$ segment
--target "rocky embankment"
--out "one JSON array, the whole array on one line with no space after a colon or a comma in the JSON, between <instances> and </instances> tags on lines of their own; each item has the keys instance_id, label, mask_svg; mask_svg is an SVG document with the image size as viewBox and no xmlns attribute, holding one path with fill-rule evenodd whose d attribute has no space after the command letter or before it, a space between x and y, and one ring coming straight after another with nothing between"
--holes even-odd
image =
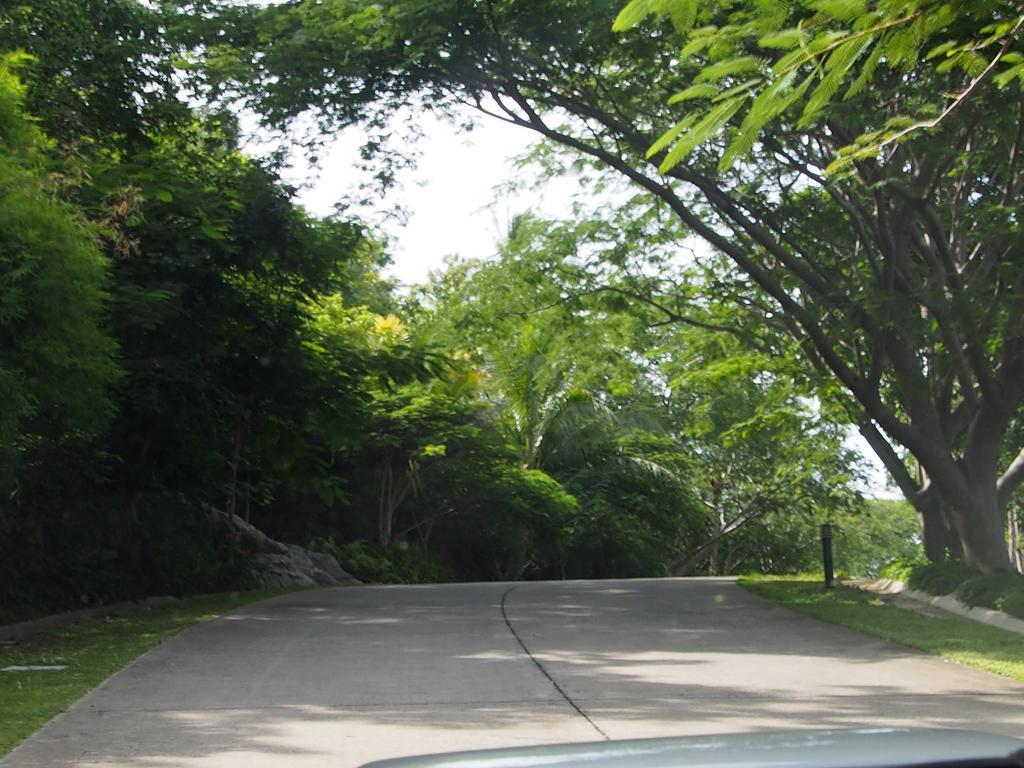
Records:
<instances>
[{"instance_id":1,"label":"rocky embankment","mask_svg":"<svg viewBox=\"0 0 1024 768\"><path fill-rule=\"evenodd\" d=\"M283 543L271 538L237 516L217 511L246 541L254 553L251 562L251 574L254 587L266 588L359 585L360 581L342 569L333 556L312 551L298 545Z\"/></svg>"}]
</instances>

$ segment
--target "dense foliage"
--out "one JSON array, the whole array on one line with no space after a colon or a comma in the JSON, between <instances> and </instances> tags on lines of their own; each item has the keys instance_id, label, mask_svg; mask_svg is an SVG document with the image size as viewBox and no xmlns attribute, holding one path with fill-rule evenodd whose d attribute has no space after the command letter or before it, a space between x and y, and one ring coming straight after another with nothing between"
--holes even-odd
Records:
<instances>
[{"instance_id":1,"label":"dense foliage","mask_svg":"<svg viewBox=\"0 0 1024 768\"><path fill-rule=\"evenodd\" d=\"M695 197L638 170L672 93L669 27L621 38L610 30L617 3L553 3L544 15L519 3L419 3L153 4L127 0L41 0L0 9L0 255L0 617L8 618L104 600L242 587L250 576L247 544L216 510L242 517L273 536L330 554L368 581L606 577L800 570L815 565L819 524L836 525L840 567L873 574L888 558L918 554L919 530L909 507L862 500L857 455L845 444L851 421L870 433L847 393L813 365L822 351L795 332L813 320L831 342L861 344L861 329L831 303L809 299L804 320L774 309L772 290L736 265L735 247L770 258L753 228L734 227L726 241L721 218L742 187L744 216L786 236L785 248L828 247L830 261L816 264L843 285L851 232L832 199L754 154ZM279 158L247 155L238 120L224 100L241 95L278 124L315 107L325 127L367 120L367 160L388 183L403 159L386 151L384 113L422 100L439 110L467 99L598 161L586 172L606 181L609 167L639 183L643 191L613 208L592 208L562 222L518 216L493 258L453 258L429 283L402 295L383 276L387 247L355 218L310 216L280 177ZM982 193L971 205L970 225L1003 238L1010 202L997 210ZM884 407L895 411L903 396L898 370L883 366L876 382ZM536 153L549 174L579 160L552 145ZM942 391L972 399L958 366ZM676 163L715 164L713 153L696 146ZM680 258L695 231L717 247ZM785 296L805 295L802 283L779 276ZM998 443L1000 467L1013 461L1011 441ZM548 110L561 110L564 127L544 122ZM1009 308L997 302L998 322L1013 324ZM983 187L978 171L957 183ZM952 430L959 447L970 433Z\"/></svg>"},{"instance_id":2,"label":"dense foliage","mask_svg":"<svg viewBox=\"0 0 1024 768\"><path fill-rule=\"evenodd\" d=\"M982 570L1007 570L1006 511L1024 477L1024 455L1016 429L1024 402L1024 335L1018 238L1020 163L1019 8L1004 2L981 3L977 9L946 2L637 2L630 8L667 12L672 20L649 20L621 35L610 30L622 3L568 0L547 3L497 2L425 3L397 0L373 4L331 0L234 11L232 43L206 59L213 82L226 94L242 96L276 125L311 111L325 130L356 123L384 127L384 116L411 105L442 112L465 104L557 143L603 178L618 175L660 202L676 229L707 244L693 259L715 275L713 295L733 308L725 323L715 321L713 301L692 302L692 285L648 284L633 292L637 300L663 308L662 321L684 325L713 323L779 355L793 354L830 418L856 426L923 519L928 556L961 558ZM373 131L370 148L385 146Z\"/></svg>"}]
</instances>

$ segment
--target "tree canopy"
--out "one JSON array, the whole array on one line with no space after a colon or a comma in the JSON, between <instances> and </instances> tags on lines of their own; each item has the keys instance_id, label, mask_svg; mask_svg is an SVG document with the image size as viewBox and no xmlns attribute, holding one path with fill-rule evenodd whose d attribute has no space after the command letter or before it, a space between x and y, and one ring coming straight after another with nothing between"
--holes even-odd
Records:
<instances>
[{"instance_id":1,"label":"tree canopy","mask_svg":"<svg viewBox=\"0 0 1024 768\"><path fill-rule=\"evenodd\" d=\"M300 0L271 4L41 1L0 8L0 398L0 613L6 619L98 601L246 586L253 551L226 521L233 514L282 540L316 548L369 580L582 578L797 570L815 564L817 525L832 521L848 568L875 574L889 556L912 556L919 546L908 506L864 500L861 464L847 438L859 429L924 523L923 546L933 560L951 556L988 571L1019 563L1019 486L1024 478L1024 261L1018 252L1021 128L1020 10L1004 3L956 4L944 0L798 3L676 0L441 0ZM387 276L388 243L354 215L312 216L282 177L284 150L262 158L247 150L240 107L273 128L303 127L307 144L357 124L366 138L361 159L385 186L399 178L424 111L464 122L466 107L544 137L532 173L577 172L588 204L557 221L523 210L493 252L455 255L426 284L401 292ZM603 205L600 191L623 181L615 201Z\"/></svg>"},{"instance_id":2,"label":"tree canopy","mask_svg":"<svg viewBox=\"0 0 1024 768\"><path fill-rule=\"evenodd\" d=\"M1015 244L1020 122L1015 107L1021 91L1010 86L1017 26L1005 3L955 13L949 3L891 3L876 11L854 3L793 5L784 4L676 3L640 5L667 11L676 23L644 24L621 35L610 30L620 9L616 3L555 1L543 8L517 2L381 3L371 6L334 0L324 3L297 2L244 13L230 57L211 60L211 73L247 72L234 90L275 124L312 111L325 131L358 122L380 124L382 114L413 103L437 112L464 103L490 116L534 131L606 171L622 175L661 203L682 228L728 260L719 279L779 344L797 345L820 396L860 430L926 521L931 552L950 550L982 569L1008 569L1002 511L1024 477L1020 448L1005 443L1024 396L1020 259ZM942 119L903 134L902 116L933 116L938 94L967 94ZM772 62L795 61L830 42L847 45L800 64L806 76ZM786 32L821 16L823 38L795 39ZM864 86L835 99L831 87L867 71ZM1001 77L981 77L975 60L988 51ZM885 59L885 66L846 64L855 51ZM914 19L847 39L906 11ZM939 64L915 54L930 42L947 58ZM673 113L692 97L696 105L679 124ZM677 315L678 322L700 321L700 306ZM658 139L673 122L679 130L667 140ZM845 173L828 175L841 156ZM762 104L741 112L754 93ZM773 28L785 39L763 41Z\"/></svg>"}]
</instances>

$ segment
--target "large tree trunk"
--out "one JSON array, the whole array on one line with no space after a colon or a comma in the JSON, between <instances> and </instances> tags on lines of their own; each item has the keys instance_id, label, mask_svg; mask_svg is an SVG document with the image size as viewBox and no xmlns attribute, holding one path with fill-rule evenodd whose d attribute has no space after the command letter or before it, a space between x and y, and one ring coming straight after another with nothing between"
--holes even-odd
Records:
<instances>
[{"instance_id":1,"label":"large tree trunk","mask_svg":"<svg viewBox=\"0 0 1024 768\"><path fill-rule=\"evenodd\" d=\"M1004 500L1000 498L998 465L1003 439L1010 419L1009 412L999 404L993 405L981 404L968 429L962 455L959 460L949 461L948 452L941 462L929 468L922 456L922 463L933 481L963 548L963 561L972 568L985 573L1013 570L1005 540Z\"/></svg>"},{"instance_id":2,"label":"large tree trunk","mask_svg":"<svg viewBox=\"0 0 1024 768\"><path fill-rule=\"evenodd\" d=\"M909 498L917 511L922 525L922 537L926 557L934 563L952 559L962 561L972 568L982 572L1008 571L1014 568L1006 543L1004 517L994 483L969 483L966 491L950 495L957 501L950 503L933 490L926 498Z\"/></svg>"},{"instance_id":3,"label":"large tree trunk","mask_svg":"<svg viewBox=\"0 0 1024 768\"><path fill-rule=\"evenodd\" d=\"M937 496L933 495L928 498L915 504L922 527L922 536L925 555L932 562L942 562L948 559L963 560L963 549L959 536L952 523L950 514Z\"/></svg>"},{"instance_id":4,"label":"large tree trunk","mask_svg":"<svg viewBox=\"0 0 1024 768\"><path fill-rule=\"evenodd\" d=\"M938 562L950 557L961 560L971 567L982 572L1011 571L1012 566L1005 540L1004 499L1000 498L1000 481L997 471L1002 442L1009 422L1008 410L1000 406L981 405L972 419L961 455L957 457L939 429L919 401L915 406L919 422L924 425L918 433L908 432L907 446L917 463L917 478L911 476L904 462L874 427L866 422L860 426L862 433L921 517L926 555L930 560Z\"/></svg>"},{"instance_id":5,"label":"large tree trunk","mask_svg":"<svg viewBox=\"0 0 1024 768\"><path fill-rule=\"evenodd\" d=\"M1013 567L1006 544L1003 516L994 484L990 487L978 487L972 501L951 508L951 515L963 547L963 561L970 567L982 572L1012 571Z\"/></svg>"}]
</instances>

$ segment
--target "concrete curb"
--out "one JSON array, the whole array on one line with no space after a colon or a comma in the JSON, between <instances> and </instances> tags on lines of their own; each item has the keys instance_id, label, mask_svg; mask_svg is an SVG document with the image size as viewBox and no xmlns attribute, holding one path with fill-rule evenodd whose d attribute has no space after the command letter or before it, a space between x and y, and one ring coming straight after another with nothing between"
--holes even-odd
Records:
<instances>
[{"instance_id":1,"label":"concrete curb","mask_svg":"<svg viewBox=\"0 0 1024 768\"><path fill-rule=\"evenodd\" d=\"M125 615L143 609L151 608L175 602L177 598L169 596L156 596L137 601L128 601L77 610L48 616L35 620L0 626L0 641L20 641L45 632L66 627L85 620L102 617Z\"/></svg>"},{"instance_id":2,"label":"concrete curb","mask_svg":"<svg viewBox=\"0 0 1024 768\"><path fill-rule=\"evenodd\" d=\"M918 602L923 603L972 620L1012 632L1024 635L1024 620L1018 619L1000 611L986 608L968 606L951 595L937 596L908 588L903 582L887 579L879 579L874 581L858 580L850 580L843 583L853 587L878 594L897 595Z\"/></svg>"}]
</instances>

